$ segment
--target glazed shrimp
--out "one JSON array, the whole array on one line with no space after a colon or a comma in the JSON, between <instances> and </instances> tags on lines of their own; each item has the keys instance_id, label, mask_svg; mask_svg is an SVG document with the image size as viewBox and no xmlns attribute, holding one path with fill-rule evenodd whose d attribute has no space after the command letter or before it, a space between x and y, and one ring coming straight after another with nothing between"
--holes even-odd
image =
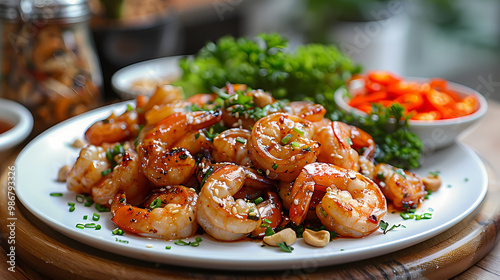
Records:
<instances>
[{"instance_id":1,"label":"glazed shrimp","mask_svg":"<svg viewBox=\"0 0 500 280\"><path fill-rule=\"evenodd\" d=\"M99 204L109 206L115 195L120 191L124 192L128 198L128 203L136 205L142 203L149 192L148 181L139 170L140 163L136 152L129 148L120 159L118 165L114 167L112 172L102 177L102 179L92 187L91 194L94 201Z\"/></svg>"},{"instance_id":2,"label":"glazed shrimp","mask_svg":"<svg viewBox=\"0 0 500 280\"><path fill-rule=\"evenodd\" d=\"M188 109L194 104L183 100L178 100L166 104L158 105L153 106L150 110L148 110L145 114L146 125L154 125L156 124L165 118L176 113L185 113L190 111Z\"/></svg>"},{"instance_id":3,"label":"glazed shrimp","mask_svg":"<svg viewBox=\"0 0 500 280\"><path fill-rule=\"evenodd\" d=\"M281 201L277 193L273 191L267 190L265 193L265 200L257 204L257 208L261 217L262 221L265 226L260 226L255 229L251 234L253 236L264 237L267 227L275 229L281 224L282 220L282 206Z\"/></svg>"},{"instance_id":4,"label":"glazed shrimp","mask_svg":"<svg viewBox=\"0 0 500 280\"><path fill-rule=\"evenodd\" d=\"M341 122L334 121L327 125L322 127L317 130L313 139L321 143L320 152L318 156L318 161L321 162L331 163L340 167L357 171L360 169L360 156L356 149L362 151L362 156L368 159L372 158L375 150L375 143L369 134L353 126L351 126Z\"/></svg>"},{"instance_id":5,"label":"glazed shrimp","mask_svg":"<svg viewBox=\"0 0 500 280\"><path fill-rule=\"evenodd\" d=\"M197 220L200 226L209 234L216 239L229 241L241 239L261 225L261 220L259 212L255 204L241 199L236 199L233 197L244 185L249 184L255 187L257 183L263 187L273 186L269 180L268 184L261 184L267 180L265 178L259 179L256 174L250 172L242 167L234 165L226 165L212 173L203 186L199 195Z\"/></svg>"},{"instance_id":6,"label":"glazed shrimp","mask_svg":"<svg viewBox=\"0 0 500 280\"><path fill-rule=\"evenodd\" d=\"M113 216L112 221L120 228L129 232L144 236L153 237L157 237L165 239L176 239L188 237L195 234L198 226L195 221L197 212L197 202L198 196L195 191L183 186L173 186L153 191L152 195L146 200L146 208L142 208L131 206L128 202L128 196L122 193L116 195L111 208Z\"/></svg>"},{"instance_id":7,"label":"glazed shrimp","mask_svg":"<svg viewBox=\"0 0 500 280\"><path fill-rule=\"evenodd\" d=\"M201 111L189 113L177 113L166 118L153 127L145 130L144 134L141 135L142 141L138 144L137 148L141 162L141 171L150 181L157 186L176 185L186 182L194 173L196 169L196 163L190 152L186 148L177 146L178 142L182 140L186 135L194 131L211 126L219 121L221 117L220 111Z\"/></svg>"},{"instance_id":8,"label":"glazed shrimp","mask_svg":"<svg viewBox=\"0 0 500 280\"><path fill-rule=\"evenodd\" d=\"M376 176L375 181L380 187L380 188L388 200L392 201L393 205L400 210L404 210L416 208L424 199L426 194L425 187L420 177L413 173L392 166L388 164L379 164L375 167L375 171Z\"/></svg>"},{"instance_id":9,"label":"glazed shrimp","mask_svg":"<svg viewBox=\"0 0 500 280\"><path fill-rule=\"evenodd\" d=\"M359 173L330 164L324 163L313 163L305 166L295 182L292 189L293 202L290 208L290 217L293 222L298 225L302 223L305 218L310 202L312 196L315 189L322 189L326 192L316 209L316 213L322 224L332 231L336 231L340 235L347 237L353 237L357 238L365 236L378 229L380 220L384 217L387 212L386 199L376 184Z\"/></svg>"},{"instance_id":10,"label":"glazed shrimp","mask_svg":"<svg viewBox=\"0 0 500 280\"><path fill-rule=\"evenodd\" d=\"M85 138L90 144L98 146L102 145L104 143L109 143L122 142L133 138L137 136L139 130L138 117L137 113L134 109L130 111L127 111L121 115L117 116L113 113L104 120L96 122L89 127L85 133Z\"/></svg>"},{"instance_id":11,"label":"glazed shrimp","mask_svg":"<svg viewBox=\"0 0 500 280\"><path fill-rule=\"evenodd\" d=\"M318 142L311 140L313 132L313 126L310 122L299 117L283 113L275 113L260 119L255 125L252 131L248 144L248 148L252 161L256 167L265 170L267 177L273 179L278 179L282 181L293 181L300 172L301 168L307 164L316 161L317 154L319 153L319 146Z\"/></svg>"},{"instance_id":12,"label":"glazed shrimp","mask_svg":"<svg viewBox=\"0 0 500 280\"><path fill-rule=\"evenodd\" d=\"M321 105L306 101L292 101L289 105L285 107L285 111L290 114L297 116L312 122L317 122L322 120L327 110Z\"/></svg>"},{"instance_id":13,"label":"glazed shrimp","mask_svg":"<svg viewBox=\"0 0 500 280\"><path fill-rule=\"evenodd\" d=\"M81 149L79 156L67 176L67 186L68 190L80 193L91 193L92 187L103 178L100 173L112 167L106 157L106 152L103 148L98 146L89 145Z\"/></svg>"},{"instance_id":14,"label":"glazed shrimp","mask_svg":"<svg viewBox=\"0 0 500 280\"><path fill-rule=\"evenodd\" d=\"M213 158L216 162L229 162L234 163L241 166L252 166L252 161L249 155L247 144L248 140L250 137L251 132L247 130L238 128L232 128L224 131L213 139L213 149L211 154Z\"/></svg>"}]
</instances>

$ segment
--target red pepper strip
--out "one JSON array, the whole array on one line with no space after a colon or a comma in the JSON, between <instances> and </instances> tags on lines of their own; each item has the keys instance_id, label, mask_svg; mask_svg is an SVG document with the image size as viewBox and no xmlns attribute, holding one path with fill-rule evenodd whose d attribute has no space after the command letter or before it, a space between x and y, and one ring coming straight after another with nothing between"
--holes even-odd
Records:
<instances>
[{"instance_id":1,"label":"red pepper strip","mask_svg":"<svg viewBox=\"0 0 500 280\"><path fill-rule=\"evenodd\" d=\"M431 112L418 113L412 117L410 118L413 120L421 120L428 121L437 120L441 119L441 113L440 113L437 111L429 111Z\"/></svg>"},{"instance_id":2,"label":"red pepper strip","mask_svg":"<svg viewBox=\"0 0 500 280\"><path fill-rule=\"evenodd\" d=\"M477 110L478 105L477 101L474 97L470 96L467 96L467 97L463 99L463 101L457 103L456 105L457 109L462 111L467 115L471 114Z\"/></svg>"},{"instance_id":3,"label":"red pepper strip","mask_svg":"<svg viewBox=\"0 0 500 280\"><path fill-rule=\"evenodd\" d=\"M368 73L368 76L369 80L385 85L391 84L402 80L402 78L393 74L389 72L383 71L373 71Z\"/></svg>"},{"instance_id":4,"label":"red pepper strip","mask_svg":"<svg viewBox=\"0 0 500 280\"><path fill-rule=\"evenodd\" d=\"M411 111L417 109L422 105L424 101L422 95L419 93L406 93L395 99L395 101L401 104L407 111Z\"/></svg>"},{"instance_id":5,"label":"red pepper strip","mask_svg":"<svg viewBox=\"0 0 500 280\"><path fill-rule=\"evenodd\" d=\"M352 99L350 100L349 105L353 107L355 107L360 104L365 103L371 103L386 99L388 98L388 94L384 91L379 91L381 92L375 92L365 95L357 95Z\"/></svg>"},{"instance_id":6,"label":"red pepper strip","mask_svg":"<svg viewBox=\"0 0 500 280\"><path fill-rule=\"evenodd\" d=\"M427 98L433 107L439 111L444 119L456 117L457 115L456 109L455 106L455 101L448 94L438 91L434 89L431 89L430 91L426 93Z\"/></svg>"},{"instance_id":7,"label":"red pepper strip","mask_svg":"<svg viewBox=\"0 0 500 280\"><path fill-rule=\"evenodd\" d=\"M354 107L357 108L357 109L362 111L368 114L371 114L372 110L372 106L371 103L363 103L357 106Z\"/></svg>"},{"instance_id":8,"label":"red pepper strip","mask_svg":"<svg viewBox=\"0 0 500 280\"><path fill-rule=\"evenodd\" d=\"M368 91L369 93L374 92L382 91L384 90L384 86L379 83L373 82L369 80L368 79L365 83L365 87Z\"/></svg>"},{"instance_id":9,"label":"red pepper strip","mask_svg":"<svg viewBox=\"0 0 500 280\"><path fill-rule=\"evenodd\" d=\"M438 90L443 90L447 88L447 81L445 79L437 78L432 78L431 80L430 78L429 84L431 88L434 88Z\"/></svg>"},{"instance_id":10,"label":"red pepper strip","mask_svg":"<svg viewBox=\"0 0 500 280\"><path fill-rule=\"evenodd\" d=\"M397 97L398 96L409 93L416 93L422 90L422 86L414 82L399 81L399 82L387 85L387 91L389 94L389 96Z\"/></svg>"}]
</instances>

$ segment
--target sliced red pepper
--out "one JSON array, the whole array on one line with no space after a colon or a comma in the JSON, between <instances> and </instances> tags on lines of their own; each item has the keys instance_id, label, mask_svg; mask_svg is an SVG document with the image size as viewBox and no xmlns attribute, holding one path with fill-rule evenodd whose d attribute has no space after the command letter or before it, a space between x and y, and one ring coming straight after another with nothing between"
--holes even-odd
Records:
<instances>
[{"instance_id":1,"label":"sliced red pepper","mask_svg":"<svg viewBox=\"0 0 500 280\"><path fill-rule=\"evenodd\" d=\"M395 99L395 101L401 104L407 111L411 111L419 108L424 102L422 95L419 93L406 93Z\"/></svg>"},{"instance_id":2,"label":"sliced red pepper","mask_svg":"<svg viewBox=\"0 0 500 280\"><path fill-rule=\"evenodd\" d=\"M398 81L400 82L389 84L387 87L387 91L391 97L392 96L396 97L398 96L409 93L415 93L421 91L422 86L414 82Z\"/></svg>"},{"instance_id":3,"label":"sliced red pepper","mask_svg":"<svg viewBox=\"0 0 500 280\"><path fill-rule=\"evenodd\" d=\"M373 71L368 73L368 77L371 81L385 85L391 84L402 80L402 78L391 73L386 71Z\"/></svg>"},{"instance_id":4,"label":"sliced red pepper","mask_svg":"<svg viewBox=\"0 0 500 280\"><path fill-rule=\"evenodd\" d=\"M358 95L354 97L354 98L350 100L349 105L355 107L359 104L369 102L367 103L372 103L376 102L380 100L383 100L388 98L388 96L387 92L383 91L378 91L380 92L375 92L365 95Z\"/></svg>"},{"instance_id":5,"label":"sliced red pepper","mask_svg":"<svg viewBox=\"0 0 500 280\"><path fill-rule=\"evenodd\" d=\"M441 119L441 113L437 111L429 111L431 112L418 113L411 117L412 120L421 120L428 121L437 120Z\"/></svg>"}]
</instances>

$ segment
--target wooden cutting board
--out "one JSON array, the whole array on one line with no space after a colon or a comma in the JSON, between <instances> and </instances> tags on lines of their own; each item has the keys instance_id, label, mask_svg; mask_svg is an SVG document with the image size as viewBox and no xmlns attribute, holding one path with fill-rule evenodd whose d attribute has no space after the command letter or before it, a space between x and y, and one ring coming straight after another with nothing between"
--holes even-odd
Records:
<instances>
[{"instance_id":1,"label":"wooden cutting board","mask_svg":"<svg viewBox=\"0 0 500 280\"><path fill-rule=\"evenodd\" d=\"M500 215L500 186L494 173L489 168L489 188L485 199L477 210L451 229L431 239L406 249L380 257L348 264L324 267L318 267L311 263L285 271L261 272L233 272L186 268L135 260L96 249L71 239L55 231L30 214L17 200L15 217L16 261L30 264L23 266L28 279L41 274L58 279L82 278L99 279L175 279L211 278L224 279L234 278L267 279L281 278L290 279L319 278L358 279L406 279L424 277L431 279L442 279L452 277L464 271L485 256L495 246L500 227L498 222ZM0 233L7 238L9 234L7 226L12 220L8 220L8 170L4 171L0 180ZM5 242L2 242L3 247L7 248Z\"/></svg>"}]
</instances>

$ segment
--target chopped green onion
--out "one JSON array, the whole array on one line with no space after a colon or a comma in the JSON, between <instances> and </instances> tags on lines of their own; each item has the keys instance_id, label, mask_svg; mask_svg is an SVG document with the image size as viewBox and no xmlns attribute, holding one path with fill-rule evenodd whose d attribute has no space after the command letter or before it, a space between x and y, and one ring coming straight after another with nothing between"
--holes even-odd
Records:
<instances>
[{"instance_id":1,"label":"chopped green onion","mask_svg":"<svg viewBox=\"0 0 500 280\"><path fill-rule=\"evenodd\" d=\"M261 203L264 199L261 197L259 197L252 202L257 205L257 204Z\"/></svg>"},{"instance_id":2,"label":"chopped green onion","mask_svg":"<svg viewBox=\"0 0 500 280\"><path fill-rule=\"evenodd\" d=\"M414 218L414 214L406 213L402 212L401 214L400 212L400 216L405 220L412 219Z\"/></svg>"},{"instance_id":3,"label":"chopped green onion","mask_svg":"<svg viewBox=\"0 0 500 280\"><path fill-rule=\"evenodd\" d=\"M470 180L467 178L465 178L464 181L467 182Z\"/></svg>"},{"instance_id":4,"label":"chopped green onion","mask_svg":"<svg viewBox=\"0 0 500 280\"><path fill-rule=\"evenodd\" d=\"M80 223L78 223L77 225L76 223L76 228L83 229L85 228L85 225Z\"/></svg>"},{"instance_id":5,"label":"chopped green onion","mask_svg":"<svg viewBox=\"0 0 500 280\"><path fill-rule=\"evenodd\" d=\"M337 236L337 235L336 231L329 231L330 233L330 241L338 237Z\"/></svg>"},{"instance_id":6,"label":"chopped green onion","mask_svg":"<svg viewBox=\"0 0 500 280\"><path fill-rule=\"evenodd\" d=\"M274 163L272 167L274 171L275 170L278 168L278 164L275 163L275 165Z\"/></svg>"},{"instance_id":7,"label":"chopped green onion","mask_svg":"<svg viewBox=\"0 0 500 280\"><path fill-rule=\"evenodd\" d=\"M161 207L161 199L159 198L157 198L150 203L150 208L153 209Z\"/></svg>"},{"instance_id":8,"label":"chopped green onion","mask_svg":"<svg viewBox=\"0 0 500 280\"><path fill-rule=\"evenodd\" d=\"M325 210L321 207L319 209L324 218L326 218L328 215Z\"/></svg>"},{"instance_id":9,"label":"chopped green onion","mask_svg":"<svg viewBox=\"0 0 500 280\"><path fill-rule=\"evenodd\" d=\"M281 143L284 145L288 144L288 143L293 136L292 134L287 134L286 136L282 138Z\"/></svg>"},{"instance_id":10,"label":"chopped green onion","mask_svg":"<svg viewBox=\"0 0 500 280\"><path fill-rule=\"evenodd\" d=\"M130 243L129 242L128 240L123 240L116 238L115 239L116 242L120 242L126 244Z\"/></svg>"},{"instance_id":11,"label":"chopped green onion","mask_svg":"<svg viewBox=\"0 0 500 280\"><path fill-rule=\"evenodd\" d=\"M126 108L127 112L129 112L133 110L133 107L129 104L127 104L127 110Z\"/></svg>"},{"instance_id":12,"label":"chopped green onion","mask_svg":"<svg viewBox=\"0 0 500 280\"><path fill-rule=\"evenodd\" d=\"M123 198L119 200L119 203L126 203L126 198Z\"/></svg>"},{"instance_id":13,"label":"chopped green onion","mask_svg":"<svg viewBox=\"0 0 500 280\"><path fill-rule=\"evenodd\" d=\"M246 144L247 140L243 138L239 137L237 137L236 140L236 142L243 144Z\"/></svg>"},{"instance_id":14,"label":"chopped green onion","mask_svg":"<svg viewBox=\"0 0 500 280\"><path fill-rule=\"evenodd\" d=\"M88 216L86 215L84 215L83 218L85 220L87 220Z\"/></svg>"},{"instance_id":15,"label":"chopped green onion","mask_svg":"<svg viewBox=\"0 0 500 280\"><path fill-rule=\"evenodd\" d=\"M84 204L85 207L89 207L93 205L92 204L95 202L89 197Z\"/></svg>"},{"instance_id":16,"label":"chopped green onion","mask_svg":"<svg viewBox=\"0 0 500 280\"><path fill-rule=\"evenodd\" d=\"M204 176L201 182L200 187L202 187L205 183L206 181L214 170L214 168L212 165L207 171Z\"/></svg>"},{"instance_id":17,"label":"chopped green onion","mask_svg":"<svg viewBox=\"0 0 500 280\"><path fill-rule=\"evenodd\" d=\"M122 229L118 228L117 228L113 230L112 233L114 235L123 235L124 233L124 231Z\"/></svg>"},{"instance_id":18,"label":"chopped green onion","mask_svg":"<svg viewBox=\"0 0 500 280\"><path fill-rule=\"evenodd\" d=\"M85 228L95 228L96 226L96 224L94 223L87 223L86 225L85 223Z\"/></svg>"},{"instance_id":19,"label":"chopped green onion","mask_svg":"<svg viewBox=\"0 0 500 280\"><path fill-rule=\"evenodd\" d=\"M272 222L266 218L264 218L263 221L265 223L269 224Z\"/></svg>"},{"instance_id":20,"label":"chopped green onion","mask_svg":"<svg viewBox=\"0 0 500 280\"><path fill-rule=\"evenodd\" d=\"M171 246L166 246L165 249L170 250L171 248Z\"/></svg>"},{"instance_id":21,"label":"chopped green onion","mask_svg":"<svg viewBox=\"0 0 500 280\"><path fill-rule=\"evenodd\" d=\"M196 237L195 241L198 242L202 242L202 238L200 237Z\"/></svg>"},{"instance_id":22,"label":"chopped green onion","mask_svg":"<svg viewBox=\"0 0 500 280\"><path fill-rule=\"evenodd\" d=\"M61 193L52 192L51 194L50 192L50 196L59 197L63 196L63 194Z\"/></svg>"},{"instance_id":23,"label":"chopped green onion","mask_svg":"<svg viewBox=\"0 0 500 280\"><path fill-rule=\"evenodd\" d=\"M293 127L292 130L293 130L301 136L303 136L304 135L304 131L300 130L299 128Z\"/></svg>"},{"instance_id":24,"label":"chopped green onion","mask_svg":"<svg viewBox=\"0 0 500 280\"><path fill-rule=\"evenodd\" d=\"M305 147L307 148L303 148L302 151L309 152L311 151L311 148L309 147Z\"/></svg>"},{"instance_id":25,"label":"chopped green onion","mask_svg":"<svg viewBox=\"0 0 500 280\"><path fill-rule=\"evenodd\" d=\"M106 207L96 203L95 205L95 209L99 212L110 212L110 209Z\"/></svg>"},{"instance_id":26,"label":"chopped green onion","mask_svg":"<svg viewBox=\"0 0 500 280\"><path fill-rule=\"evenodd\" d=\"M81 203L85 202L84 201L84 197L82 195L78 194L75 198L76 202Z\"/></svg>"},{"instance_id":27,"label":"chopped green onion","mask_svg":"<svg viewBox=\"0 0 500 280\"><path fill-rule=\"evenodd\" d=\"M432 193L432 191L428 190L427 189L427 194L425 195L425 199L429 199L429 197Z\"/></svg>"},{"instance_id":28,"label":"chopped green onion","mask_svg":"<svg viewBox=\"0 0 500 280\"><path fill-rule=\"evenodd\" d=\"M286 242L282 241L284 242L281 242L277 244L281 249L282 251L290 253L294 250L294 248L286 244Z\"/></svg>"},{"instance_id":29,"label":"chopped green onion","mask_svg":"<svg viewBox=\"0 0 500 280\"><path fill-rule=\"evenodd\" d=\"M199 138L200 134L198 133L196 134L195 135L195 139L197 140Z\"/></svg>"},{"instance_id":30,"label":"chopped green onion","mask_svg":"<svg viewBox=\"0 0 500 280\"><path fill-rule=\"evenodd\" d=\"M300 143L295 141L293 141L289 144L291 144L293 148L297 148L300 147Z\"/></svg>"},{"instance_id":31,"label":"chopped green onion","mask_svg":"<svg viewBox=\"0 0 500 280\"><path fill-rule=\"evenodd\" d=\"M100 217L100 215L96 213L93 213L92 220L95 221L99 221Z\"/></svg>"},{"instance_id":32,"label":"chopped green onion","mask_svg":"<svg viewBox=\"0 0 500 280\"><path fill-rule=\"evenodd\" d=\"M189 245L193 247L198 247L199 246L199 242L190 242L190 244Z\"/></svg>"},{"instance_id":33,"label":"chopped green onion","mask_svg":"<svg viewBox=\"0 0 500 280\"><path fill-rule=\"evenodd\" d=\"M351 138L347 138L347 141L350 146L354 145L353 144L352 139Z\"/></svg>"},{"instance_id":34,"label":"chopped green onion","mask_svg":"<svg viewBox=\"0 0 500 280\"><path fill-rule=\"evenodd\" d=\"M75 206L70 206L69 211L69 212L73 212L75 210Z\"/></svg>"},{"instance_id":35,"label":"chopped green onion","mask_svg":"<svg viewBox=\"0 0 500 280\"><path fill-rule=\"evenodd\" d=\"M383 173L382 172L378 172L380 173L377 173L377 178L380 180L385 180L385 177Z\"/></svg>"},{"instance_id":36,"label":"chopped green onion","mask_svg":"<svg viewBox=\"0 0 500 280\"><path fill-rule=\"evenodd\" d=\"M99 224L97 224L95 228L95 230L100 230L101 229L101 225Z\"/></svg>"},{"instance_id":37,"label":"chopped green onion","mask_svg":"<svg viewBox=\"0 0 500 280\"><path fill-rule=\"evenodd\" d=\"M191 244L191 242L186 242L182 240L178 239L180 240L175 241L174 244L181 246L186 246Z\"/></svg>"},{"instance_id":38,"label":"chopped green onion","mask_svg":"<svg viewBox=\"0 0 500 280\"><path fill-rule=\"evenodd\" d=\"M75 203L71 202L68 202L68 206L75 206Z\"/></svg>"},{"instance_id":39,"label":"chopped green onion","mask_svg":"<svg viewBox=\"0 0 500 280\"><path fill-rule=\"evenodd\" d=\"M103 177L109 174L114 170L110 168L108 169L107 169L101 172L101 176L103 176Z\"/></svg>"}]
</instances>

